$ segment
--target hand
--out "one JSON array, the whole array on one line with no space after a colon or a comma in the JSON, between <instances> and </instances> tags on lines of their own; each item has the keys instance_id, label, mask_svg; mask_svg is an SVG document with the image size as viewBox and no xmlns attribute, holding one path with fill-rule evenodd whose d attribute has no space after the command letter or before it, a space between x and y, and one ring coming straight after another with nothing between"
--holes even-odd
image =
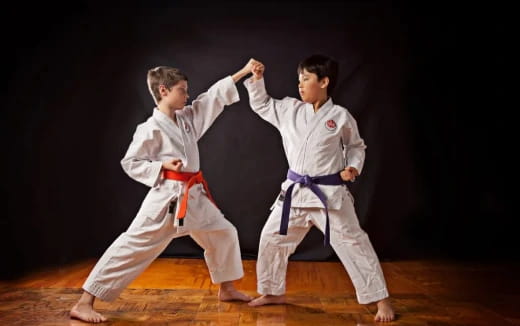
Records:
<instances>
[{"instance_id":1,"label":"hand","mask_svg":"<svg viewBox=\"0 0 520 326\"><path fill-rule=\"evenodd\" d=\"M252 70L257 61L253 58L250 58L250 59L247 63L242 69L244 72L248 73L252 72Z\"/></svg>"},{"instance_id":2,"label":"hand","mask_svg":"<svg viewBox=\"0 0 520 326\"><path fill-rule=\"evenodd\" d=\"M172 159L174 160L162 162L162 165L163 169L169 170L177 172L180 172L183 165L182 160L178 159Z\"/></svg>"},{"instance_id":3,"label":"hand","mask_svg":"<svg viewBox=\"0 0 520 326\"><path fill-rule=\"evenodd\" d=\"M359 174L356 168L352 167L348 167L339 173L343 181L349 181L354 182L356 177L359 175Z\"/></svg>"},{"instance_id":4,"label":"hand","mask_svg":"<svg viewBox=\"0 0 520 326\"><path fill-rule=\"evenodd\" d=\"M261 62L257 61L253 63L253 67L251 71L253 74L255 80L259 80L263 78L263 74L265 70L265 67Z\"/></svg>"},{"instance_id":5,"label":"hand","mask_svg":"<svg viewBox=\"0 0 520 326\"><path fill-rule=\"evenodd\" d=\"M237 72L236 73L232 75L232 77L235 83L248 74L253 72L253 68L259 63L258 61L252 58L246 63L246 65Z\"/></svg>"}]
</instances>

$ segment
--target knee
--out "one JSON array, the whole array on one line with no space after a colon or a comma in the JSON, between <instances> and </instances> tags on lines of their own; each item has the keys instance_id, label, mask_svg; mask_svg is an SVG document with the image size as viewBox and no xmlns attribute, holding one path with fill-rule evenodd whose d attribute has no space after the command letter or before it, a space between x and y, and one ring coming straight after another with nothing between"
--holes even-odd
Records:
<instances>
[{"instance_id":1,"label":"knee","mask_svg":"<svg viewBox=\"0 0 520 326\"><path fill-rule=\"evenodd\" d=\"M236 237L238 236L238 232L236 227L234 225L230 224L231 225L227 228L227 232L233 236Z\"/></svg>"},{"instance_id":2,"label":"knee","mask_svg":"<svg viewBox=\"0 0 520 326\"><path fill-rule=\"evenodd\" d=\"M331 231L331 241L341 244L352 245L356 245L365 241L369 238L366 232L360 228L356 228L358 229L340 232L336 231Z\"/></svg>"},{"instance_id":3,"label":"knee","mask_svg":"<svg viewBox=\"0 0 520 326\"><path fill-rule=\"evenodd\" d=\"M273 247L277 246L278 241L277 240L278 234L274 233L262 232L260 238L260 245L265 247L266 246L273 246Z\"/></svg>"},{"instance_id":4,"label":"knee","mask_svg":"<svg viewBox=\"0 0 520 326\"><path fill-rule=\"evenodd\" d=\"M221 229L221 234L226 238L233 241L238 241L238 232L235 226L234 226L230 224L229 226L222 230Z\"/></svg>"},{"instance_id":5,"label":"knee","mask_svg":"<svg viewBox=\"0 0 520 326\"><path fill-rule=\"evenodd\" d=\"M260 240L260 246L259 251L267 255L274 256L279 254L286 255L290 255L295 252L297 244L285 235L282 235L275 233L271 234L262 234Z\"/></svg>"}]
</instances>

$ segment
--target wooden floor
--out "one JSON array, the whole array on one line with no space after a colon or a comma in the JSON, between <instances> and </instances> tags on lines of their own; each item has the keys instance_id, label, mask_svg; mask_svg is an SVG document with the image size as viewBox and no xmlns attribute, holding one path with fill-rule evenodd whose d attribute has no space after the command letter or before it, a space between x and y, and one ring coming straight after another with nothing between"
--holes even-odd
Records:
<instances>
[{"instance_id":1,"label":"wooden floor","mask_svg":"<svg viewBox=\"0 0 520 326\"><path fill-rule=\"evenodd\" d=\"M357 303L353 287L341 264L336 262L289 262L287 292L289 304L251 308L245 303L231 303L219 302L216 298L217 286L211 284L204 261L199 259L159 258L127 288L117 300L111 303L96 301L96 308L110 320L103 325L253 325L257 326L298 325L326 326L337 325L382 325L372 321L376 310L374 305L361 305ZM439 325L462 326L478 325L495 326L520 325L520 264L492 263L470 263L439 261L397 261L381 263L397 314L398 320L387 325ZM68 311L82 293L81 286L96 261L86 261L81 263L36 273L15 281L0 282L0 325L86 325L82 322L68 318ZM255 261L244 260L245 277L236 283L236 287L251 295L256 295Z\"/></svg>"}]
</instances>

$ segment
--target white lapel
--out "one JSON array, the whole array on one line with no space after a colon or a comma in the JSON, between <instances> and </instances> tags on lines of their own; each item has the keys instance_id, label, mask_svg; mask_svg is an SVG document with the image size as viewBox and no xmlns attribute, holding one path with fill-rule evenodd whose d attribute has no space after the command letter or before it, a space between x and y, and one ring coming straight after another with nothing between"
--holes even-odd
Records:
<instances>
[{"instance_id":1,"label":"white lapel","mask_svg":"<svg viewBox=\"0 0 520 326\"><path fill-rule=\"evenodd\" d=\"M306 130L303 135L301 139L300 148L300 153L303 149L303 145L312 134L314 132L317 130L320 123L324 123L325 118L331 110L333 106L332 98L329 98L322 106L318 111L319 112L314 112L312 104L306 104L305 110Z\"/></svg>"},{"instance_id":2,"label":"white lapel","mask_svg":"<svg viewBox=\"0 0 520 326\"><path fill-rule=\"evenodd\" d=\"M192 172L196 172L200 169L199 154L195 133L191 125L188 117L180 110L176 112L178 127L182 135L183 144L184 146L186 159L187 161L185 165L186 171Z\"/></svg>"},{"instance_id":3,"label":"white lapel","mask_svg":"<svg viewBox=\"0 0 520 326\"><path fill-rule=\"evenodd\" d=\"M156 108L154 108L153 112L153 116L154 120L158 123L163 131L173 140L178 139L181 137L181 133L180 129L176 126L174 121L169 117L165 114Z\"/></svg>"},{"instance_id":4,"label":"white lapel","mask_svg":"<svg viewBox=\"0 0 520 326\"><path fill-rule=\"evenodd\" d=\"M333 107L333 103L330 97L322 106L318 111L319 112L314 112L313 106L309 104L309 107L306 107L306 112L308 124L307 125L307 133L305 139L309 137L312 132L316 130L318 125L327 115Z\"/></svg>"},{"instance_id":5,"label":"white lapel","mask_svg":"<svg viewBox=\"0 0 520 326\"><path fill-rule=\"evenodd\" d=\"M154 108L153 113L153 117L156 122L160 127L162 131L166 133L166 134L174 144L178 144L182 146L182 150L186 158L187 158L186 152L186 148L184 140L183 133L179 127L175 123L171 118L156 108Z\"/></svg>"}]
</instances>

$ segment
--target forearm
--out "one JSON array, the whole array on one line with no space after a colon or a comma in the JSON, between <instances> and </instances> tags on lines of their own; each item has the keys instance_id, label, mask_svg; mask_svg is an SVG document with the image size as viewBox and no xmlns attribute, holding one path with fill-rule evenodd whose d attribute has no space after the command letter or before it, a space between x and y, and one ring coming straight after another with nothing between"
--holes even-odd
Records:
<instances>
[{"instance_id":1,"label":"forearm","mask_svg":"<svg viewBox=\"0 0 520 326\"><path fill-rule=\"evenodd\" d=\"M133 179L146 185L150 187L154 187L157 183L159 179L163 167L163 163L159 161L140 160L133 158L125 158L120 162L125 172Z\"/></svg>"},{"instance_id":2,"label":"forearm","mask_svg":"<svg viewBox=\"0 0 520 326\"><path fill-rule=\"evenodd\" d=\"M186 116L192 121L197 139L200 139L215 120L223 111L226 105L230 105L236 102L240 99L237 87L233 81L231 76L227 76L210 87L207 92L200 95L193 101L191 106L185 109L185 113L190 113Z\"/></svg>"},{"instance_id":3,"label":"forearm","mask_svg":"<svg viewBox=\"0 0 520 326\"><path fill-rule=\"evenodd\" d=\"M241 69L232 75L232 78L235 83L236 83L244 77L250 73L250 70L245 69L247 68L243 68Z\"/></svg>"},{"instance_id":4,"label":"forearm","mask_svg":"<svg viewBox=\"0 0 520 326\"><path fill-rule=\"evenodd\" d=\"M365 153L364 149L360 148L353 148L348 151L345 158L346 162L345 162L347 167L351 167L356 169L358 176L362 171L363 167L365 158Z\"/></svg>"},{"instance_id":5,"label":"forearm","mask_svg":"<svg viewBox=\"0 0 520 326\"><path fill-rule=\"evenodd\" d=\"M364 165L366 145L363 139L360 135L358 129L356 120L349 114L349 117L345 127L343 129L342 141L344 142L344 154L347 168L348 166L356 168L357 172L360 174Z\"/></svg>"},{"instance_id":6,"label":"forearm","mask_svg":"<svg viewBox=\"0 0 520 326\"><path fill-rule=\"evenodd\" d=\"M255 111L267 108L267 107L271 107L274 103L272 103L271 98L267 93L265 86L265 80L261 79L257 79L253 76L244 81L244 85L247 89L250 101L251 108Z\"/></svg>"},{"instance_id":7,"label":"forearm","mask_svg":"<svg viewBox=\"0 0 520 326\"><path fill-rule=\"evenodd\" d=\"M161 140L156 133L150 132L151 128L146 125L138 127L133 137L133 139L125 155L120 163L125 172L133 179L150 187L154 187L158 181L162 168L162 162L155 159L156 155L154 153L159 152Z\"/></svg>"}]
</instances>

